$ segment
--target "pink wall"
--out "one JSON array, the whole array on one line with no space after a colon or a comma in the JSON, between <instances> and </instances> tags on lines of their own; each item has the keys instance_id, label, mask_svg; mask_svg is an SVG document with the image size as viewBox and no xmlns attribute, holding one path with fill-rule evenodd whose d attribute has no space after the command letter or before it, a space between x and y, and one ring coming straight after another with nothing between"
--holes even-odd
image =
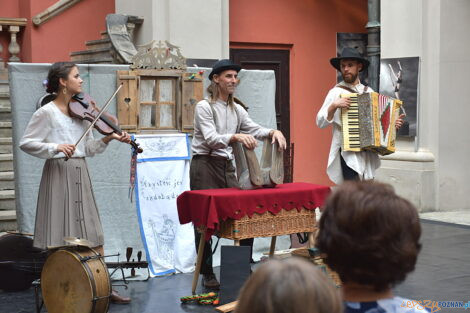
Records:
<instances>
[{"instance_id":1,"label":"pink wall","mask_svg":"<svg viewBox=\"0 0 470 313\"><path fill-rule=\"evenodd\" d=\"M321 106L328 90L335 84L335 71L329 63L329 59L336 55L336 32L366 32L365 26L367 22L367 0L328 0L300 0L296 1L274 0L238 0L230 2L230 37L231 47L260 48L279 45L291 45L290 54L290 94L291 100L290 107L291 139L295 144L294 180L331 185L326 173L326 168L331 139L331 129L319 129L315 123L316 114Z\"/></svg>"},{"instance_id":2,"label":"pink wall","mask_svg":"<svg viewBox=\"0 0 470 313\"><path fill-rule=\"evenodd\" d=\"M32 17L46 9L51 5L57 2L57 0L0 0L0 17L18 17L27 18L28 22L27 26L22 28L20 35L21 52L20 56L23 62L43 63L70 60L70 52L82 50L86 49L85 42L89 40L100 39L100 32L105 30L105 18L107 14L115 12L114 0L82 0L57 16L49 20L37 27L32 24ZM6 32L1 33L0 41L3 45L4 51L2 58L6 60L10 57L7 54L7 46L9 39Z\"/></svg>"}]
</instances>

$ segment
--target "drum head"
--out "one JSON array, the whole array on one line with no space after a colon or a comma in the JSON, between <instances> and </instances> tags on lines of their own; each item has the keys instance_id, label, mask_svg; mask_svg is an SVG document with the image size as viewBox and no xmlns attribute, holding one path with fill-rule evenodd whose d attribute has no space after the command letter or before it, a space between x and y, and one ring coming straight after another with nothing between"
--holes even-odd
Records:
<instances>
[{"instance_id":1,"label":"drum head","mask_svg":"<svg viewBox=\"0 0 470 313\"><path fill-rule=\"evenodd\" d=\"M48 257L41 273L41 286L44 302L49 313L82 313L95 312L96 306L93 306L93 299L96 294L96 288L92 280L94 274L103 275L109 279L106 267L89 267L88 263L84 263L80 261L78 256L71 250L63 249L55 252ZM94 257L94 253L90 248L87 254ZM101 264L99 259L93 261ZM79 252L83 255L85 253Z\"/></svg>"}]
</instances>

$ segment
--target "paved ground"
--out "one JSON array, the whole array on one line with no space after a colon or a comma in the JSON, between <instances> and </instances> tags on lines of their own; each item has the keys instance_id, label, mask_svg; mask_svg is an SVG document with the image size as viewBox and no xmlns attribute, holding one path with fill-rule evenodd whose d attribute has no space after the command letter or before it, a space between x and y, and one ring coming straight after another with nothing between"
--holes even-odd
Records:
<instances>
[{"instance_id":1,"label":"paved ground","mask_svg":"<svg viewBox=\"0 0 470 313\"><path fill-rule=\"evenodd\" d=\"M465 302L470 300L470 267L468 263L470 259L470 226L425 220L422 220L423 233L422 238L423 248L421 252L414 272L408 276L407 280L393 289L396 295L416 300L445 301L460 301ZM180 274L171 276L150 279L146 282L130 282L128 291L118 287L120 292L133 298L132 305L112 305L108 313L154 313L215 312L213 307L206 307L195 305L180 305L179 297L189 295L192 276L191 274ZM25 291L13 293L0 292L0 313L35 313L33 288ZM443 307L438 313L453 313L463 312L465 309L451 309ZM464 222L464 218L460 216L459 223ZM197 291L201 293L203 288L199 286ZM43 308L42 312L46 312Z\"/></svg>"}]
</instances>

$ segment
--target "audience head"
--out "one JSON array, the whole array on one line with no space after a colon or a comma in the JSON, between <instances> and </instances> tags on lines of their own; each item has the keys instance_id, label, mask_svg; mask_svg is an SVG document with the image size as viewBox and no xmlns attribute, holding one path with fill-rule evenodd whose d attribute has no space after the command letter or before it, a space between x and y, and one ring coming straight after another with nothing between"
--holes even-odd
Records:
<instances>
[{"instance_id":1,"label":"audience head","mask_svg":"<svg viewBox=\"0 0 470 313\"><path fill-rule=\"evenodd\" d=\"M383 291L404 280L407 274L414 270L417 257L421 247L419 241L421 233L419 218L416 208L408 201L398 196L390 185L372 181L361 181L357 182L346 182L337 188L328 198L320 220L319 231L316 244L320 251L326 255L325 261L333 270L337 272L344 283L355 283L374 287L375 291Z\"/></svg>"},{"instance_id":2,"label":"audience head","mask_svg":"<svg viewBox=\"0 0 470 313\"><path fill-rule=\"evenodd\" d=\"M296 257L293 257L286 260L269 260L258 268L251 276L242 289L239 296L238 303L235 313L339 313L343 311L340 295L333 283L324 273L311 263Z\"/></svg>"}]
</instances>

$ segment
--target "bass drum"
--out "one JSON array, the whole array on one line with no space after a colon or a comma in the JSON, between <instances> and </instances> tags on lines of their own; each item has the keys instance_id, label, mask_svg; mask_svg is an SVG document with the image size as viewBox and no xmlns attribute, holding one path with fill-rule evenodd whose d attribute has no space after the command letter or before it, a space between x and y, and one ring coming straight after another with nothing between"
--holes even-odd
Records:
<instances>
[{"instance_id":1,"label":"bass drum","mask_svg":"<svg viewBox=\"0 0 470 313\"><path fill-rule=\"evenodd\" d=\"M111 286L109 274L106 266L102 258L95 250L85 247L62 248L50 255L45 262L41 275L41 285L42 293L45 305L49 313L106 313L108 310L111 291Z\"/></svg>"}]
</instances>

